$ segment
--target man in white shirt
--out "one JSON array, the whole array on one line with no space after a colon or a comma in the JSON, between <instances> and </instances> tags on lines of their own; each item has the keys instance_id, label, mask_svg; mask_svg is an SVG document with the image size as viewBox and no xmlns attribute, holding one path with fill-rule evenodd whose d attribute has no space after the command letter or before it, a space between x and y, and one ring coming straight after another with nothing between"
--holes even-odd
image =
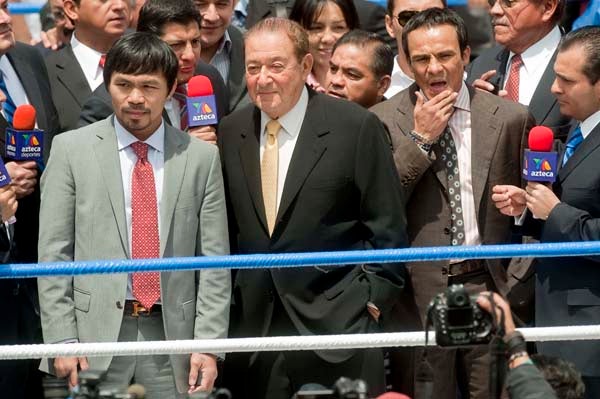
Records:
<instances>
[{"instance_id":1,"label":"man in white shirt","mask_svg":"<svg viewBox=\"0 0 600 399\"><path fill-rule=\"evenodd\" d=\"M402 35L403 27L413 15L420 11L434 7L443 8L447 5L445 0L387 0L387 12L385 18L387 33L397 41L398 53L394 60L394 66L391 77L391 82L390 86L385 93L385 97L389 99L399 92L407 88L414 82L413 75L403 50L402 43Z\"/></svg>"},{"instance_id":2,"label":"man in white shirt","mask_svg":"<svg viewBox=\"0 0 600 399\"><path fill-rule=\"evenodd\" d=\"M65 15L74 22L75 28L70 44L56 52L52 52L45 58L52 87L52 97L58 112L61 131L71 130L77 127L82 104L103 81L103 67L105 55L117 39L123 35L130 22L131 0L112 0L108 1L94 0L64 0L63 6Z\"/></svg>"}]
</instances>

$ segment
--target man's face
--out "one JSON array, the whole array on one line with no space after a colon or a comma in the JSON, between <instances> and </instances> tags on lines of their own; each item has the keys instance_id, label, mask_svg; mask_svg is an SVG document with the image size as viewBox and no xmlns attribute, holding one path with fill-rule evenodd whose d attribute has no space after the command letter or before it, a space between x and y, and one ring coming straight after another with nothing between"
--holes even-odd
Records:
<instances>
[{"instance_id":1,"label":"man's face","mask_svg":"<svg viewBox=\"0 0 600 399\"><path fill-rule=\"evenodd\" d=\"M490 13L492 17L492 22L496 42L514 52L521 53L540 39L546 32L545 28L550 22L555 9L557 0L540 0L539 2L535 0L498 0L491 6Z\"/></svg>"},{"instance_id":2,"label":"man's face","mask_svg":"<svg viewBox=\"0 0 600 399\"><path fill-rule=\"evenodd\" d=\"M330 60L330 67L327 76L327 94L355 102L366 108L369 108L382 100L383 95L389 86L390 79L388 75L378 80L371 69L371 63L374 56L373 51L373 46L359 47L352 44L346 44L336 48Z\"/></svg>"},{"instance_id":3,"label":"man's face","mask_svg":"<svg viewBox=\"0 0 600 399\"><path fill-rule=\"evenodd\" d=\"M165 25L162 30L163 34L160 38L170 46L177 56L179 64L177 79L177 84L186 83L194 74L196 65L200 59L201 45L200 35L201 35L199 27L196 22L191 22L186 25L173 22Z\"/></svg>"},{"instance_id":4,"label":"man's face","mask_svg":"<svg viewBox=\"0 0 600 399\"><path fill-rule=\"evenodd\" d=\"M254 104L272 118L277 118L285 114L293 108L299 98L307 77L312 67L312 56L308 53L302 60L298 60L294 50L294 45L284 32L256 32L246 40L245 49L246 80L249 94Z\"/></svg>"},{"instance_id":5,"label":"man's face","mask_svg":"<svg viewBox=\"0 0 600 399\"><path fill-rule=\"evenodd\" d=\"M409 61L416 82L420 88L429 99L445 90L459 91L462 85L464 69L469 61L470 52L469 47L461 54L457 33L454 27L450 25L440 25L432 27L423 27L408 33Z\"/></svg>"},{"instance_id":6,"label":"man's face","mask_svg":"<svg viewBox=\"0 0 600 399\"><path fill-rule=\"evenodd\" d=\"M148 138L161 124L164 105L167 98L174 91L175 87L169 88L165 78L161 72L147 74L133 75L115 72L111 77L109 89L115 114L120 123L132 134L137 138L142 141Z\"/></svg>"},{"instance_id":7,"label":"man's face","mask_svg":"<svg viewBox=\"0 0 600 399\"><path fill-rule=\"evenodd\" d=\"M0 54L4 54L11 48L15 45L15 41L13 32L12 27L12 21L11 17L8 12L8 0L0 0Z\"/></svg>"},{"instance_id":8,"label":"man's face","mask_svg":"<svg viewBox=\"0 0 600 399\"><path fill-rule=\"evenodd\" d=\"M55 26L57 30L58 35L60 35L59 40L64 43L66 43L71 33L74 29L74 26L70 19L65 16L63 5L63 0L51 0L49 1L51 12L55 22Z\"/></svg>"},{"instance_id":9,"label":"man's face","mask_svg":"<svg viewBox=\"0 0 600 399\"><path fill-rule=\"evenodd\" d=\"M135 30L137 27L138 22L139 18L139 14L140 10L144 4L145 4L146 0L132 0L133 2L133 7L130 14L130 22L129 27Z\"/></svg>"},{"instance_id":10,"label":"man's face","mask_svg":"<svg viewBox=\"0 0 600 399\"><path fill-rule=\"evenodd\" d=\"M395 0L394 3L393 16L387 15L385 17L386 29L391 37L396 39L398 46L399 53L402 54L402 33L404 24L409 20L411 16L420 11L431 8L444 8L443 0ZM398 19L399 14L402 20L402 26Z\"/></svg>"},{"instance_id":11,"label":"man's face","mask_svg":"<svg viewBox=\"0 0 600 399\"><path fill-rule=\"evenodd\" d=\"M207 48L215 46L219 44L224 35L226 30L229 26L233 14L234 6L233 0L195 0L195 3L201 13L202 19L201 35L202 41L202 46Z\"/></svg>"},{"instance_id":12,"label":"man's face","mask_svg":"<svg viewBox=\"0 0 600 399\"><path fill-rule=\"evenodd\" d=\"M128 26L130 21L130 0L80 0L79 5L75 4L75 0L64 0L64 10L67 16L74 21L78 31L83 30L90 34L97 34L104 36L120 37L124 33Z\"/></svg>"},{"instance_id":13,"label":"man's face","mask_svg":"<svg viewBox=\"0 0 600 399\"><path fill-rule=\"evenodd\" d=\"M567 50L558 53L554 66L556 77L551 89L552 93L556 96L559 104L561 113L577 120L582 121L600 109L600 80L592 85L589 80L582 71L587 59L586 51L580 46L574 46Z\"/></svg>"}]
</instances>

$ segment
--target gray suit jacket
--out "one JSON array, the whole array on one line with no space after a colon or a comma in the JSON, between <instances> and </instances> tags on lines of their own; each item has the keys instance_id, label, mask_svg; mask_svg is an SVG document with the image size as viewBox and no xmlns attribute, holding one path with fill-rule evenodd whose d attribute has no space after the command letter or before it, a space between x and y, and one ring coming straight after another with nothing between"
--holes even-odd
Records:
<instances>
[{"instance_id":1,"label":"gray suit jacket","mask_svg":"<svg viewBox=\"0 0 600 399\"><path fill-rule=\"evenodd\" d=\"M492 186L499 184L511 184L519 186L521 182L520 165L527 133L534 122L524 106L469 87L471 102L471 114L472 144L471 153L473 194L479 233L483 244L507 243L510 239L512 219L499 213L491 200ZM417 86L413 85L386 101L377 105L371 109L387 126L391 135L394 152L394 159L402 184L407 196L407 231L410 244L415 247L450 246L450 211L445 170L434 161L435 153L428 156L410 139L409 133L414 127L413 117ZM447 287L447 274L448 260L427 263L410 261L407 265L420 315L424 318L430 299ZM508 289L505 270L501 260L487 260L487 267L499 291L505 295Z\"/></svg>"},{"instance_id":2,"label":"gray suit jacket","mask_svg":"<svg viewBox=\"0 0 600 399\"><path fill-rule=\"evenodd\" d=\"M226 83L229 96L229 109L231 112L244 106L251 103L247 89L245 77L245 64L244 41L242 32L236 26L230 26L227 30L230 36L231 42L230 64L229 75Z\"/></svg>"},{"instance_id":3,"label":"gray suit jacket","mask_svg":"<svg viewBox=\"0 0 600 399\"><path fill-rule=\"evenodd\" d=\"M39 262L131 258L125 212L124 197L113 116L80 129L56 137L42 182L42 195L39 252ZM227 254L229 250L224 192L219 155L216 147L195 139L169 126L165 126L164 184L160 210L161 224L161 258ZM128 278L126 274L39 278L39 291L44 342L53 343L76 339L82 342L117 342L122 318ZM231 285L229 270L212 270L161 272L161 297L165 335L168 340L222 338L227 335ZM188 388L189 356L172 354L171 360L178 389L183 392ZM91 369L107 369L112 357L89 358ZM42 361L42 369L49 369Z\"/></svg>"}]
</instances>

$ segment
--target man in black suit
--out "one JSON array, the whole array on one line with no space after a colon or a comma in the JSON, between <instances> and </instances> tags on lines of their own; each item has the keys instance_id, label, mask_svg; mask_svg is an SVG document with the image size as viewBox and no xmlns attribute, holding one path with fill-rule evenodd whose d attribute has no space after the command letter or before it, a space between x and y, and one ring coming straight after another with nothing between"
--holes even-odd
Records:
<instances>
[{"instance_id":1,"label":"man in black suit","mask_svg":"<svg viewBox=\"0 0 600 399\"><path fill-rule=\"evenodd\" d=\"M228 113L227 89L221 77L216 69L200 60L200 30L201 17L194 3L190 0L149 0L142 7L139 14L138 31L153 33L169 44L178 58L179 64L177 83L183 92L187 92L186 84L193 75L204 75L208 77L212 84L215 95L217 108L217 116L222 117ZM112 101L105 85L100 85L86 101L82 108L79 125L84 126L106 118L113 112ZM172 127L181 128L181 105L178 99L174 97L167 100L164 113L165 119ZM203 140L216 143L216 130L214 126L202 126L194 128L182 129Z\"/></svg>"},{"instance_id":2,"label":"man in black suit","mask_svg":"<svg viewBox=\"0 0 600 399\"><path fill-rule=\"evenodd\" d=\"M131 2L127 0L115 0L102 2L97 0L64 0L63 6L66 17L73 21L75 28L70 43L60 50L49 54L46 59L46 64L52 87L52 98L58 112L60 123L60 131L72 130L78 127L78 121L82 105L95 89L102 84L103 57L117 39L123 35L130 22L130 10Z\"/></svg>"},{"instance_id":3,"label":"man in black suit","mask_svg":"<svg viewBox=\"0 0 600 399\"><path fill-rule=\"evenodd\" d=\"M393 248L406 246L404 202L393 163L390 145L383 126L375 116L357 104L315 93L305 87L305 80L312 66L312 57L308 51L308 35L298 24L287 19L267 18L256 25L247 33L245 47L248 90L254 104L233 113L220 123L219 139L229 204L231 247L238 253L265 253L356 250L367 248ZM381 265L377 264L253 270L240 270L236 275L231 336L263 336L363 333L379 329L377 319L383 323L403 288L405 271L403 265ZM310 351L227 356L240 367L239 374L227 375L232 387L242 389L237 397L287 399L303 384L313 382L328 386L341 376L366 379L374 395L384 390L382 353L379 349L350 350Z\"/></svg>"},{"instance_id":4,"label":"man in black suit","mask_svg":"<svg viewBox=\"0 0 600 399\"><path fill-rule=\"evenodd\" d=\"M600 27L589 27L566 34L559 47L554 68L556 75L552 90L558 101L562 114L571 116L578 124L569 135L564 150L560 152L558 177L552 187L539 183L528 183L526 191L510 185L495 187L493 199L501 212L510 215L521 215L526 205L534 219L542 219L541 228L538 232L541 242L572 242L600 240L600 172L597 165L600 160ZM538 258L536 290L536 326L589 325L600 324L600 270L598 266L598 257L579 257L575 258ZM560 357L574 363L581 373L586 387L586 398L600 398L600 344L596 341L580 341L582 342L538 343L539 353Z\"/></svg>"},{"instance_id":5,"label":"man in black suit","mask_svg":"<svg viewBox=\"0 0 600 399\"><path fill-rule=\"evenodd\" d=\"M15 107L27 103L33 105L37 111L36 120L37 127L44 130L44 159L47 159L52 139L58 128L58 121L55 108L48 99L52 96L47 72L40 54L35 48L15 41L12 31L11 17L7 12L7 0L0 0L0 31L4 32L0 37L0 88L6 97L0 118L0 153L4 158L5 150L5 128L11 125ZM18 263L37 263L37 256L39 199L38 168L34 161L25 162L5 160L8 172L11 177L19 203L14 229L12 254L8 261ZM41 342L41 335L37 294L37 285L35 279L0 280L0 300L3 305L3 326L0 330L0 344L29 344ZM0 362L0 390L3 396L14 398L41 397L41 381L37 369L40 361L30 360Z\"/></svg>"}]
</instances>

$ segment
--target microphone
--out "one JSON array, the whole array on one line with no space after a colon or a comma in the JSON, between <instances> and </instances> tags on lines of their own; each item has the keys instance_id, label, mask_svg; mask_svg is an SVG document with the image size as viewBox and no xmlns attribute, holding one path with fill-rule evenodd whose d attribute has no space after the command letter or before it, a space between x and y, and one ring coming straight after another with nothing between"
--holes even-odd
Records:
<instances>
[{"instance_id":1,"label":"microphone","mask_svg":"<svg viewBox=\"0 0 600 399\"><path fill-rule=\"evenodd\" d=\"M8 172L4 163L0 157L0 188L4 187L10 184L12 180ZM16 218L13 214L5 223L9 224L13 224L16 222Z\"/></svg>"},{"instance_id":2,"label":"microphone","mask_svg":"<svg viewBox=\"0 0 600 399\"><path fill-rule=\"evenodd\" d=\"M387 392L377 397L376 399L410 399L410 397L403 394L398 393L394 392Z\"/></svg>"},{"instance_id":3,"label":"microphone","mask_svg":"<svg viewBox=\"0 0 600 399\"><path fill-rule=\"evenodd\" d=\"M205 75L195 75L188 81L187 92L188 127L192 127L214 125L218 123L217 108L213 89L211 81Z\"/></svg>"},{"instance_id":4,"label":"microphone","mask_svg":"<svg viewBox=\"0 0 600 399\"><path fill-rule=\"evenodd\" d=\"M556 181L558 152L551 151L554 139L554 135L551 129L545 126L535 126L530 131L528 141L529 149L524 150L524 156L522 176L526 181L541 182L552 182Z\"/></svg>"},{"instance_id":5,"label":"microphone","mask_svg":"<svg viewBox=\"0 0 600 399\"><path fill-rule=\"evenodd\" d=\"M17 107L14 113L13 120L13 127L7 127L5 139L5 154L7 158L18 161L27 161L32 160L37 162L40 169L43 169L43 130L35 129L36 111L32 105L28 104L24 104Z\"/></svg>"}]
</instances>

